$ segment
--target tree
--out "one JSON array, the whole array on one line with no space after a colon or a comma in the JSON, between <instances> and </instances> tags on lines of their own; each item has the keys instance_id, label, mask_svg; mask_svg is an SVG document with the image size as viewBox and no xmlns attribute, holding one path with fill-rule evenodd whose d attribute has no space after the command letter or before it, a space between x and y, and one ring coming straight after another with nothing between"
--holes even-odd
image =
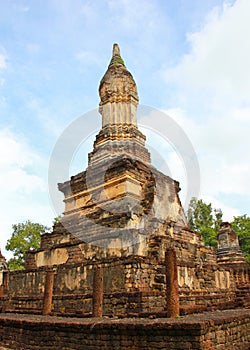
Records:
<instances>
[{"instance_id":1,"label":"tree","mask_svg":"<svg viewBox=\"0 0 250 350\"><path fill-rule=\"evenodd\" d=\"M200 199L198 201L197 198L192 198L189 204L189 207L187 213L188 218L189 222L191 228L196 231L201 233L203 240L206 245L217 247L217 234L219 230L223 215L221 209L213 209L211 203L207 204Z\"/></svg>"},{"instance_id":2,"label":"tree","mask_svg":"<svg viewBox=\"0 0 250 350\"><path fill-rule=\"evenodd\" d=\"M19 270L24 269L25 259L25 254L28 250L37 248L40 246L41 238L41 234L45 233L49 228L38 223L33 223L29 220L24 223L20 223L12 225L13 232L11 238L7 242L5 249L13 252L14 258L11 258L7 263L10 270Z\"/></svg>"},{"instance_id":3,"label":"tree","mask_svg":"<svg viewBox=\"0 0 250 350\"><path fill-rule=\"evenodd\" d=\"M197 198L192 198L189 204L187 214L189 221L190 227L194 230L201 233L203 239L206 245L217 246L217 234L220 228L220 224L222 221L223 214L221 209L213 209L211 203L209 204L204 203L201 199L197 201ZM232 227L238 236L239 238L239 243L242 251L245 256L247 261L250 262L250 218L246 214L240 216L234 217L234 219L231 223Z\"/></svg>"},{"instance_id":4,"label":"tree","mask_svg":"<svg viewBox=\"0 0 250 350\"><path fill-rule=\"evenodd\" d=\"M250 262L250 218L249 216L248 218L246 214L240 216L234 217L234 221L231 223L232 227L238 235L239 239L240 246L245 256L247 261Z\"/></svg>"}]
</instances>

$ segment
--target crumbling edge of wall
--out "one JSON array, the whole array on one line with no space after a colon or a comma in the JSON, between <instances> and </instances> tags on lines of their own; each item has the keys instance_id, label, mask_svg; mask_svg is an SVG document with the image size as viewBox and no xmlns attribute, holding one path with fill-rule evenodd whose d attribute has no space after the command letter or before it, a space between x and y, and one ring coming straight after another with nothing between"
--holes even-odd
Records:
<instances>
[{"instance_id":1,"label":"crumbling edge of wall","mask_svg":"<svg viewBox=\"0 0 250 350\"><path fill-rule=\"evenodd\" d=\"M163 318L152 319L132 318L128 319L90 318L68 318L49 316L10 314L0 314L0 345L5 348L23 350L46 350L50 349L57 350L65 349L69 350L78 349L90 350L107 349L130 350L179 349L185 350L189 349L212 350L222 349L233 350L244 350L250 348L250 309L229 310L210 312L171 319Z\"/></svg>"}]
</instances>

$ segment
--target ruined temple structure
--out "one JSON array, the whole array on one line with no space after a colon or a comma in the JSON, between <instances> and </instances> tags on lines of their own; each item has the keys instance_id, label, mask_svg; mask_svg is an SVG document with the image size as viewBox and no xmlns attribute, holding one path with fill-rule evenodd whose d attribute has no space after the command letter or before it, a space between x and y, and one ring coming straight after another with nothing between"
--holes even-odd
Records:
<instances>
[{"instance_id":1,"label":"ruined temple structure","mask_svg":"<svg viewBox=\"0 0 250 350\"><path fill-rule=\"evenodd\" d=\"M137 127L136 111L139 99L135 82L121 57L119 47L115 43L111 61L100 83L99 89L100 101L99 109L102 120L102 127L95 140L93 150L88 157L88 166L86 170L74 176L70 180L58 185L60 191L64 194L65 209L61 221L55 224L52 232L42 235L40 249L29 251L26 257L26 270L13 272L3 271L2 285L3 291L0 301L2 312L39 313L57 315L88 317L95 316L125 316L168 315L173 316L190 313L201 311L249 306L249 267L240 250L237 236L228 223L223 223L218 236L218 250L205 246L199 233L192 231L189 226L179 198L179 183L156 169L151 163L150 155L145 145L145 137Z\"/></svg>"},{"instance_id":2,"label":"ruined temple structure","mask_svg":"<svg viewBox=\"0 0 250 350\"><path fill-rule=\"evenodd\" d=\"M6 261L5 257L2 254L0 249L0 297L2 297L3 296L4 282L3 278L4 274L4 272L8 272Z\"/></svg>"}]
</instances>

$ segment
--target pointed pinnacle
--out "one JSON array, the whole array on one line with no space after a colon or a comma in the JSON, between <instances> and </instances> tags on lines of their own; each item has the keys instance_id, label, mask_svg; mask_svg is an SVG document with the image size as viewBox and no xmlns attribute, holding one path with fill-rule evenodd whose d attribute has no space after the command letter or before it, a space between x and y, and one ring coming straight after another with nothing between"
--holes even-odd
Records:
<instances>
[{"instance_id":1,"label":"pointed pinnacle","mask_svg":"<svg viewBox=\"0 0 250 350\"><path fill-rule=\"evenodd\" d=\"M109 67L112 66L122 65L123 66L126 68L126 67L123 60L120 55L120 50L119 45L115 43L113 46L113 48L112 57L110 62Z\"/></svg>"},{"instance_id":2,"label":"pointed pinnacle","mask_svg":"<svg viewBox=\"0 0 250 350\"><path fill-rule=\"evenodd\" d=\"M118 55L119 57L120 55L120 49L118 44L114 43L113 46L113 54L112 55L113 57Z\"/></svg>"}]
</instances>

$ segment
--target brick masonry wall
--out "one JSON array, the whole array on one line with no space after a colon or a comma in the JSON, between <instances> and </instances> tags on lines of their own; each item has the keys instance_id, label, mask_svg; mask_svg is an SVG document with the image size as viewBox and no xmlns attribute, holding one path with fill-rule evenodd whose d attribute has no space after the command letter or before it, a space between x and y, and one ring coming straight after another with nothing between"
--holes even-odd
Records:
<instances>
[{"instance_id":1,"label":"brick masonry wall","mask_svg":"<svg viewBox=\"0 0 250 350\"><path fill-rule=\"evenodd\" d=\"M121 258L107 259L102 261L104 273L104 294L103 315L115 316L146 313L156 314L165 310L165 294L166 282L164 261L134 256ZM216 285L216 274L221 274L227 278L227 271L205 262L199 271L195 271L194 263L181 260L179 264L180 300L182 314L214 309L230 308L239 307L235 294L234 283L230 282L230 288L225 282L222 288L218 282ZM90 315L92 310L93 274L94 262L87 261L81 264L63 265L58 266L55 278L55 283L53 293L53 302L52 313L59 315ZM4 292L4 297L0 299L0 308L6 311L31 312L41 312L42 308L46 268L42 267L38 270L15 272L10 272L8 287Z\"/></svg>"},{"instance_id":2,"label":"brick masonry wall","mask_svg":"<svg viewBox=\"0 0 250 350\"><path fill-rule=\"evenodd\" d=\"M250 345L250 310L242 309L201 314L172 319L116 319L94 318L89 319L61 318L45 316L0 314L0 346L13 350L96 350L100 349L105 350L159 350L180 349L185 350L189 349L212 350L248 350Z\"/></svg>"}]
</instances>

